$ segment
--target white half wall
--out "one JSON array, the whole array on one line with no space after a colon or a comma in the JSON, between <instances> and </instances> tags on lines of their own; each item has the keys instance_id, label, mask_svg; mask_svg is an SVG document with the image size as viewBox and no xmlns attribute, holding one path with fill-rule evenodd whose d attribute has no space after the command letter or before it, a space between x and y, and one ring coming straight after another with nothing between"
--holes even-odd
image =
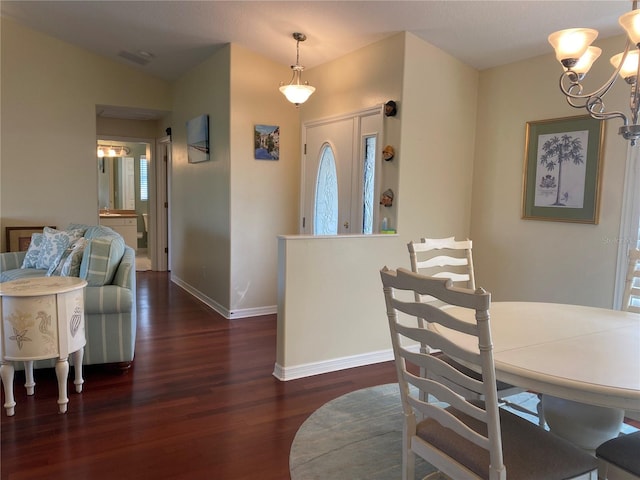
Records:
<instances>
[{"instance_id":1,"label":"white half wall","mask_svg":"<svg viewBox=\"0 0 640 480\"><path fill-rule=\"evenodd\" d=\"M409 264L406 246L398 235L353 235L329 237L295 236L281 236L278 240L278 298L277 353L274 375L285 380L392 359L391 345L379 272L385 265L392 268Z\"/></svg>"}]
</instances>

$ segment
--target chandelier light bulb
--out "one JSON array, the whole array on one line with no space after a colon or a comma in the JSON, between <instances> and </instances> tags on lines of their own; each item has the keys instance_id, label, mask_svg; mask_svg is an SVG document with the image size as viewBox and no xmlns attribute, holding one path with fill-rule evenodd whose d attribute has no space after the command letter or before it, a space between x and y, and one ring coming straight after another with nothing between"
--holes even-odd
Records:
<instances>
[{"instance_id":1,"label":"chandelier light bulb","mask_svg":"<svg viewBox=\"0 0 640 480\"><path fill-rule=\"evenodd\" d=\"M619 19L619 23L625 30L630 40L633 44L637 46L640 41L640 10L633 10L622 15Z\"/></svg>"},{"instance_id":2,"label":"chandelier light bulb","mask_svg":"<svg viewBox=\"0 0 640 480\"><path fill-rule=\"evenodd\" d=\"M582 28L574 28L555 32L548 36L548 41L553 47L556 53L556 58L566 67L573 67L586 51L593 41L597 38L598 34L597 30Z\"/></svg>"},{"instance_id":3,"label":"chandelier light bulb","mask_svg":"<svg viewBox=\"0 0 640 480\"><path fill-rule=\"evenodd\" d=\"M634 51L629 51L619 72L619 75L629 83L635 82L637 76L639 56L638 50L632 50ZM622 52L610 58L610 63L617 69L625 52Z\"/></svg>"},{"instance_id":4,"label":"chandelier light bulb","mask_svg":"<svg viewBox=\"0 0 640 480\"><path fill-rule=\"evenodd\" d=\"M598 59L602 52L601 48L590 46L586 51L579 59L577 63L570 69L577 74L582 76L586 75L595 61Z\"/></svg>"}]
</instances>

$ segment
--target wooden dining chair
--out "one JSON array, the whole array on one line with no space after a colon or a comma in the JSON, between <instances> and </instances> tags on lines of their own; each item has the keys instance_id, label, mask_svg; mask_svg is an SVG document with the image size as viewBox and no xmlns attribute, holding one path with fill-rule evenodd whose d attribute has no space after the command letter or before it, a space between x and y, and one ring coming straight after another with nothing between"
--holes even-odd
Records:
<instances>
[{"instance_id":1,"label":"wooden dining chair","mask_svg":"<svg viewBox=\"0 0 640 480\"><path fill-rule=\"evenodd\" d=\"M633 249L629 251L629 258L622 303L621 310L627 311L635 313L640 313L640 249ZM633 411L635 412L626 411L624 416L640 422L640 412Z\"/></svg>"},{"instance_id":2,"label":"wooden dining chair","mask_svg":"<svg viewBox=\"0 0 640 480\"><path fill-rule=\"evenodd\" d=\"M599 462L598 471L598 479L603 480L640 480L640 431L634 433L620 436L604 443L596 449L596 456Z\"/></svg>"},{"instance_id":3,"label":"wooden dining chair","mask_svg":"<svg viewBox=\"0 0 640 480\"><path fill-rule=\"evenodd\" d=\"M634 249L629 251L629 260L625 282L625 288L623 296L622 309L628 311L636 313L640 313L640 249Z\"/></svg>"},{"instance_id":4,"label":"wooden dining chair","mask_svg":"<svg viewBox=\"0 0 640 480\"><path fill-rule=\"evenodd\" d=\"M423 238L418 242L412 241L408 243L411 270L416 273L433 277L450 279L454 285L475 290L475 279L472 252L472 241L468 239L456 242L455 237L446 238ZM497 382L498 394L500 399L523 392L526 390L503 382ZM474 392L468 391L461 386L451 386L467 398L481 398ZM438 305L438 300L427 296L416 294L416 301L426 301ZM441 355L443 360L460 369L466 368L439 353L435 355ZM474 375L479 379L479 375L467 370L467 374ZM423 319L418 319L419 324L422 325ZM423 344L423 350L428 351Z\"/></svg>"},{"instance_id":5,"label":"wooden dining chair","mask_svg":"<svg viewBox=\"0 0 640 480\"><path fill-rule=\"evenodd\" d=\"M596 459L577 447L511 412L498 408L498 403L489 315L491 296L481 288L475 291L452 286L452 280L422 276L406 269L390 270L385 267L380 271L381 276L403 410L402 480L414 480L415 456L419 456L444 474L455 480L476 479L501 480L555 480L577 478L595 479ZM455 330L477 338L478 351L473 352L464 349L441 336L436 328L429 329L417 324L416 318L423 318L428 324ZM415 351L407 342L425 344L439 350L480 372L482 381L469 376L433 355ZM464 399L439 378L445 378L480 394L485 401ZM475 310L475 323L462 321L450 314L450 305ZM432 296L447 305L445 309L410 298L411 293ZM417 371L435 371L439 375L434 379L426 378ZM421 392L436 398L438 402L426 402L421 399Z\"/></svg>"}]
</instances>

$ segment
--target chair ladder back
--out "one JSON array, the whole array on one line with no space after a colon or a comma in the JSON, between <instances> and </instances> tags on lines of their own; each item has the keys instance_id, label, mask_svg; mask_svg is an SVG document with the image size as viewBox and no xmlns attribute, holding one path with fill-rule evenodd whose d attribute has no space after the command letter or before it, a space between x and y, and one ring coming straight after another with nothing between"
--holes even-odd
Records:
<instances>
[{"instance_id":1,"label":"chair ladder back","mask_svg":"<svg viewBox=\"0 0 640 480\"><path fill-rule=\"evenodd\" d=\"M416 273L432 276L438 276L444 278L450 278L457 283L464 282L464 286L473 290L475 289L475 281L472 256L472 240L456 241L454 237L436 239L430 238L423 238L418 242L409 242L408 247L411 264L411 270Z\"/></svg>"},{"instance_id":2,"label":"chair ladder back","mask_svg":"<svg viewBox=\"0 0 640 480\"><path fill-rule=\"evenodd\" d=\"M475 291L454 287L450 279L429 277L401 268L395 271L385 268L381 272L388 319L406 423L404 428L414 429L418 423L434 421L489 452L491 467L495 472L504 472L495 370L489 321L490 294L481 289ZM449 306L475 310L475 322L462 321L454 316L450 309L443 309L418 301L412 302L400 301L401 291L413 291L414 296L430 295ZM481 372L482 380L477 380L466 373L423 351L415 352L406 347L411 341L441 350L443 354L461 361L472 370ZM460 347L442 336L437 329L441 325L464 334L477 337L478 352L471 352ZM484 407L465 398L451 388L449 382L480 392L485 399ZM436 446L415 436L417 432L409 432L411 443L416 442L429 458L441 457L442 453ZM416 326L415 317L423 318L430 327ZM476 422L486 424L486 435L479 433ZM438 399L437 403L427 401L429 394ZM425 372L435 372L435 377L427 376ZM459 466L457 471L462 473L464 467Z\"/></svg>"}]
</instances>

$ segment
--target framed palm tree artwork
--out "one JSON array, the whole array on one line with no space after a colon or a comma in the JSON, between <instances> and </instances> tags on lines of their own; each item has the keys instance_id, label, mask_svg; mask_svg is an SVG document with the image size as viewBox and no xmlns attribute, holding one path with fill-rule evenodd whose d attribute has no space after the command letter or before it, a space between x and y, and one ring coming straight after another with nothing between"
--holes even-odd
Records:
<instances>
[{"instance_id":1,"label":"framed palm tree artwork","mask_svg":"<svg viewBox=\"0 0 640 480\"><path fill-rule=\"evenodd\" d=\"M522 214L522 219L598 224L601 179L602 155L604 143L605 123L587 116L581 116L549 120L527 122L526 129Z\"/></svg>"}]
</instances>

